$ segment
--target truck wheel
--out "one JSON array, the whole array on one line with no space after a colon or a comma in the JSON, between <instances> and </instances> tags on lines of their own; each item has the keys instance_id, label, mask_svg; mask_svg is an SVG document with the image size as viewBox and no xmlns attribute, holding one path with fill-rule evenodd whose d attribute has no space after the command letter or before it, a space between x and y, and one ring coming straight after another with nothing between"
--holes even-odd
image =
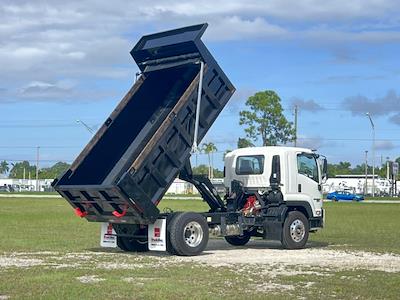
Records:
<instances>
[{"instance_id":1,"label":"truck wheel","mask_svg":"<svg viewBox=\"0 0 400 300\"><path fill-rule=\"evenodd\" d=\"M131 252L144 252L148 251L147 227L145 228L141 228L136 225L130 225L114 224L114 228L118 234L141 235L146 236L143 238L136 238L128 236L117 236L117 244L120 249L124 251Z\"/></svg>"},{"instance_id":2,"label":"truck wheel","mask_svg":"<svg viewBox=\"0 0 400 300\"><path fill-rule=\"evenodd\" d=\"M182 212L173 212L167 216L167 232L166 236L167 244L167 252L172 255L178 255L178 254L174 248L171 243L170 232L171 227L170 225L172 221L177 215L182 214Z\"/></svg>"},{"instance_id":3,"label":"truck wheel","mask_svg":"<svg viewBox=\"0 0 400 300\"><path fill-rule=\"evenodd\" d=\"M309 223L307 219L304 214L298 211L292 211L288 213L283 226L281 241L283 247L287 249L299 249L304 247L307 242L309 234Z\"/></svg>"},{"instance_id":4,"label":"truck wheel","mask_svg":"<svg viewBox=\"0 0 400 300\"><path fill-rule=\"evenodd\" d=\"M170 252L183 256L192 256L200 254L204 250L207 245L209 236L208 225L204 217L198 213L190 212L184 212L174 216L169 225L169 240L171 248Z\"/></svg>"},{"instance_id":5,"label":"truck wheel","mask_svg":"<svg viewBox=\"0 0 400 300\"><path fill-rule=\"evenodd\" d=\"M245 232L244 230L243 235L229 236L225 236L225 240L230 244L234 246L242 246L248 243L251 237L249 233L246 230Z\"/></svg>"}]
</instances>

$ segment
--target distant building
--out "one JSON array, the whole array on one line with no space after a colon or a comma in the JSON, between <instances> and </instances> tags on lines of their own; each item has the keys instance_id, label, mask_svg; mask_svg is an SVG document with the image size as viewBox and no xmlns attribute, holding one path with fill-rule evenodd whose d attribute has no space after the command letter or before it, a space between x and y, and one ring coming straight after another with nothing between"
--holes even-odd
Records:
<instances>
[{"instance_id":1,"label":"distant building","mask_svg":"<svg viewBox=\"0 0 400 300\"><path fill-rule=\"evenodd\" d=\"M192 184L178 178L176 178L169 188L166 193L169 194L199 194L198 190ZM223 178L214 178L210 180L216 189L218 193L222 194L226 191L225 190Z\"/></svg>"},{"instance_id":2,"label":"distant building","mask_svg":"<svg viewBox=\"0 0 400 300\"><path fill-rule=\"evenodd\" d=\"M27 191L36 191L36 180L34 179L20 179L4 178L0 178L0 187L5 187L10 191L20 192ZM53 180L54 179L39 179L38 191L53 191L51 184Z\"/></svg>"},{"instance_id":3,"label":"distant building","mask_svg":"<svg viewBox=\"0 0 400 300\"><path fill-rule=\"evenodd\" d=\"M325 184L323 184L323 192L328 193L336 191L342 191L346 190L358 194L364 194L366 190L366 194L372 194L373 184L373 176L369 174L367 177L367 188L365 190L366 179L365 175L337 175L333 178L328 178ZM392 185L390 181L386 179L379 178L379 176L375 174L375 194L378 196L391 195L392 189Z\"/></svg>"}]
</instances>

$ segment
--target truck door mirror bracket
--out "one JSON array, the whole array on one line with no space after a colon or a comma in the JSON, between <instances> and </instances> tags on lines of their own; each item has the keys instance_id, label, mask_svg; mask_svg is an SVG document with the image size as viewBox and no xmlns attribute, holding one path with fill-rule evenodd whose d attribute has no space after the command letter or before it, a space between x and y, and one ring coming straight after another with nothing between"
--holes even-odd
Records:
<instances>
[{"instance_id":1,"label":"truck door mirror bracket","mask_svg":"<svg viewBox=\"0 0 400 300\"><path fill-rule=\"evenodd\" d=\"M327 163L327 159L325 158L323 159L322 172L322 182L326 182L326 181L328 178L327 170L328 166Z\"/></svg>"}]
</instances>

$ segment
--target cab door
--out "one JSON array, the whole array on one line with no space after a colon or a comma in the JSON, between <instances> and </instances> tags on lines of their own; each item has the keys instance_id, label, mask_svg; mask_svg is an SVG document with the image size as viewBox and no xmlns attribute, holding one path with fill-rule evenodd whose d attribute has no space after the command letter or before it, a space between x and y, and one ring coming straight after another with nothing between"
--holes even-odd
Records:
<instances>
[{"instance_id":1,"label":"cab door","mask_svg":"<svg viewBox=\"0 0 400 300\"><path fill-rule=\"evenodd\" d=\"M297 174L298 192L305 197L310 204L314 212L322 208L322 196L320 188L320 174L318 164L316 159L314 155L310 153L298 153L297 156L297 166L298 172Z\"/></svg>"}]
</instances>

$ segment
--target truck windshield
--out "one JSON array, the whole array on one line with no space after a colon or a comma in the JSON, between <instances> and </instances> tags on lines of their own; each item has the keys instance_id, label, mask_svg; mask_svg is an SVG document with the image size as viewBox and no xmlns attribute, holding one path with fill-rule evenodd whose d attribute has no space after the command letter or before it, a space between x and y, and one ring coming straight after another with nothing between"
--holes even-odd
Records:
<instances>
[{"instance_id":1,"label":"truck windshield","mask_svg":"<svg viewBox=\"0 0 400 300\"><path fill-rule=\"evenodd\" d=\"M318 173L318 166L315 157L311 154L302 153L297 155L297 157L298 173L306 176L317 182L319 182Z\"/></svg>"},{"instance_id":2,"label":"truck windshield","mask_svg":"<svg viewBox=\"0 0 400 300\"><path fill-rule=\"evenodd\" d=\"M247 175L258 174L262 174L264 169L264 156L262 155L253 155L251 156L240 156L237 158L235 171L237 175Z\"/></svg>"}]
</instances>

